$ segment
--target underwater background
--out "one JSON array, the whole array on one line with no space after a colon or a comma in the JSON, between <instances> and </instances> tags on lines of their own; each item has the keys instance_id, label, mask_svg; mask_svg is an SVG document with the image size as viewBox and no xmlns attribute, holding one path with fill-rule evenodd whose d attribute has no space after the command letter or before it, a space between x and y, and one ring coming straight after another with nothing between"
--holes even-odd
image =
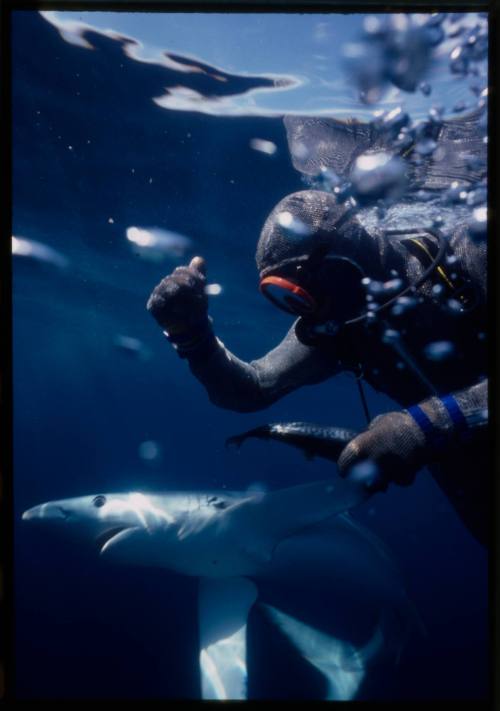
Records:
<instances>
[{"instance_id":1,"label":"underwater background","mask_svg":"<svg viewBox=\"0 0 500 711\"><path fill-rule=\"evenodd\" d=\"M13 295L16 695L25 698L192 698L198 696L196 581L163 571L102 566L93 550L76 549L71 542L21 524L22 511L40 502L86 494L130 490L276 488L329 477L333 466L322 460L309 461L279 444L250 442L238 453L223 446L227 436L266 422L300 420L360 429L366 425L354 378L346 374L294 393L261 413L238 414L216 408L145 310L146 299L162 277L198 253L206 258L211 313L217 335L236 355L250 361L276 346L291 325L289 317L270 306L259 293L254 254L259 232L270 210L284 196L305 186L291 162L282 117L284 113L370 118L374 111L404 104L414 119L425 117L438 100L447 116L471 108L487 79L449 70L450 47L438 52L422 78L430 86L408 93L388 85L376 100L362 102L343 65L367 27L364 15L334 15L86 13L13 12L12 37L13 147ZM367 699L481 699L488 694L488 601L487 554L466 530L426 470L410 488L391 487L356 510L353 515L381 537L391 550L427 633L410 641L391 677L372 680ZM256 619L251 641L256 671L249 691L253 696L305 698L319 696L316 680L287 645ZM367 388L371 416L395 408L388 398ZM469 14L464 21L466 28L486 20Z\"/></svg>"}]
</instances>

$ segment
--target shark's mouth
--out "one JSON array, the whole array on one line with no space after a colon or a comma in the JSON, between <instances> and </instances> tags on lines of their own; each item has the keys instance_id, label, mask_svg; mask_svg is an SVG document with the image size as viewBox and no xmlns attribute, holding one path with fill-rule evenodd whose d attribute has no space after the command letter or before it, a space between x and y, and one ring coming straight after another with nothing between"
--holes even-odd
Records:
<instances>
[{"instance_id":1,"label":"shark's mouth","mask_svg":"<svg viewBox=\"0 0 500 711\"><path fill-rule=\"evenodd\" d=\"M128 529L128 526L118 526L106 530L99 535L96 539L96 544L100 552L102 552L105 546L114 538L122 532Z\"/></svg>"}]
</instances>

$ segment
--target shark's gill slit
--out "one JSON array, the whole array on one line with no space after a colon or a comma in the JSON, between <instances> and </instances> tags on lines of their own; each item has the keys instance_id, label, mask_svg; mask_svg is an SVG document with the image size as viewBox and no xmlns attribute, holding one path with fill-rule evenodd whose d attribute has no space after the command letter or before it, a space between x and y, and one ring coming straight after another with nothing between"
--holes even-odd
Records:
<instances>
[{"instance_id":1,"label":"shark's gill slit","mask_svg":"<svg viewBox=\"0 0 500 711\"><path fill-rule=\"evenodd\" d=\"M117 526L106 530L96 537L96 544L99 550L102 550L106 544L113 538L127 528L126 526Z\"/></svg>"}]
</instances>

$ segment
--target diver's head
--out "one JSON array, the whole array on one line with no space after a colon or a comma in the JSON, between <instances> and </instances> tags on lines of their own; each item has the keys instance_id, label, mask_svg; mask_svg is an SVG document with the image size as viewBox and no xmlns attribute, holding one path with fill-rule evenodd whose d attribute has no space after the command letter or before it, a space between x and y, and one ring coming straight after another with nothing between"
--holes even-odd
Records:
<instances>
[{"instance_id":1,"label":"diver's head","mask_svg":"<svg viewBox=\"0 0 500 711\"><path fill-rule=\"evenodd\" d=\"M333 319L341 323L360 314L366 302L361 282L365 274L355 257L357 240L346 234L343 229L352 213L352 207L345 203L338 203L334 195L316 190L307 190L291 194L278 203L267 219L260 236L255 259L259 270L261 292L278 307L290 313L319 322Z\"/></svg>"}]
</instances>

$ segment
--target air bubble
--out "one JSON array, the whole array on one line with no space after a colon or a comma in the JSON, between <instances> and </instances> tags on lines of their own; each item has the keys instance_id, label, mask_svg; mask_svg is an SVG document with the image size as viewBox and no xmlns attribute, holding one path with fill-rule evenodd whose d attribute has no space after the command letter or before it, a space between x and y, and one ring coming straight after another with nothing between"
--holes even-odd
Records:
<instances>
[{"instance_id":1,"label":"air bubble","mask_svg":"<svg viewBox=\"0 0 500 711\"><path fill-rule=\"evenodd\" d=\"M250 146L252 149L270 156L275 154L277 150L276 144L271 141L258 138L253 138L250 142Z\"/></svg>"},{"instance_id":2,"label":"air bubble","mask_svg":"<svg viewBox=\"0 0 500 711\"><path fill-rule=\"evenodd\" d=\"M459 315L463 310L463 308L459 301L455 299L449 299L447 302L447 307L448 309L451 313Z\"/></svg>"},{"instance_id":3,"label":"air bubble","mask_svg":"<svg viewBox=\"0 0 500 711\"><path fill-rule=\"evenodd\" d=\"M468 47L460 45L453 49L450 55L450 71L455 74L466 75L469 69L470 51Z\"/></svg>"},{"instance_id":4,"label":"air bubble","mask_svg":"<svg viewBox=\"0 0 500 711\"><path fill-rule=\"evenodd\" d=\"M430 46L434 47L441 43L445 36L443 29L439 25L435 26L431 26L428 25L424 28L426 41Z\"/></svg>"},{"instance_id":5,"label":"air bubble","mask_svg":"<svg viewBox=\"0 0 500 711\"><path fill-rule=\"evenodd\" d=\"M383 334L382 339L384 343L390 344L395 343L399 341L400 337L399 331L398 331L394 329L386 329Z\"/></svg>"},{"instance_id":6,"label":"air bubble","mask_svg":"<svg viewBox=\"0 0 500 711\"><path fill-rule=\"evenodd\" d=\"M471 217L468 223L468 232L473 240L481 240L486 238L487 232L487 209L485 205L474 209Z\"/></svg>"},{"instance_id":7,"label":"air bubble","mask_svg":"<svg viewBox=\"0 0 500 711\"><path fill-rule=\"evenodd\" d=\"M486 189L482 188L475 189L477 190L472 191L467 195L467 199L466 201L467 205L471 206L475 206L487 203L487 193Z\"/></svg>"},{"instance_id":8,"label":"air bubble","mask_svg":"<svg viewBox=\"0 0 500 711\"><path fill-rule=\"evenodd\" d=\"M451 27L448 32L448 36L451 38L459 37L457 36L461 35L464 31L464 27L460 25L456 25L456 26Z\"/></svg>"},{"instance_id":9,"label":"air bubble","mask_svg":"<svg viewBox=\"0 0 500 711\"><path fill-rule=\"evenodd\" d=\"M428 20L427 21L426 25L429 26L436 26L441 25L446 18L447 17L447 13L439 12L441 13L435 12L437 13L432 13Z\"/></svg>"},{"instance_id":10,"label":"air bubble","mask_svg":"<svg viewBox=\"0 0 500 711\"><path fill-rule=\"evenodd\" d=\"M148 440L143 442L139 445L138 452L140 458L146 462L151 463L158 462L162 454L161 447L156 441Z\"/></svg>"},{"instance_id":11,"label":"air bubble","mask_svg":"<svg viewBox=\"0 0 500 711\"><path fill-rule=\"evenodd\" d=\"M351 177L353 188L357 197L364 201L375 200L383 198L394 198L400 196L406 188L406 166L405 161L386 152L377 152L379 153L363 154L357 158Z\"/></svg>"},{"instance_id":12,"label":"air bubble","mask_svg":"<svg viewBox=\"0 0 500 711\"><path fill-rule=\"evenodd\" d=\"M441 340L443 341L437 341L430 343L424 348L424 352L427 359L433 361L442 361L451 357L455 351L455 345L450 341Z\"/></svg>"},{"instance_id":13,"label":"air bubble","mask_svg":"<svg viewBox=\"0 0 500 711\"><path fill-rule=\"evenodd\" d=\"M214 296L220 295L222 293L223 289L222 285L217 283L212 283L205 286L204 290L207 295Z\"/></svg>"},{"instance_id":14,"label":"air bubble","mask_svg":"<svg viewBox=\"0 0 500 711\"><path fill-rule=\"evenodd\" d=\"M406 296L401 296L403 297L398 298L396 302L391 311L392 315L399 316L404 314L413 309L417 306L417 302L415 298Z\"/></svg>"},{"instance_id":15,"label":"air bubble","mask_svg":"<svg viewBox=\"0 0 500 711\"><path fill-rule=\"evenodd\" d=\"M379 471L377 464L372 460L365 460L352 466L349 472L349 480L356 482L363 482L368 484L373 482L377 478Z\"/></svg>"},{"instance_id":16,"label":"air bubble","mask_svg":"<svg viewBox=\"0 0 500 711\"><path fill-rule=\"evenodd\" d=\"M431 107L428 113L430 118L432 122L440 124L442 122L442 118L444 111L444 107L441 105L436 105Z\"/></svg>"},{"instance_id":17,"label":"air bubble","mask_svg":"<svg viewBox=\"0 0 500 711\"><path fill-rule=\"evenodd\" d=\"M395 135L408 125L410 120L409 116L400 105L385 114L379 119L381 127L385 131L389 131Z\"/></svg>"},{"instance_id":18,"label":"air bubble","mask_svg":"<svg viewBox=\"0 0 500 711\"><path fill-rule=\"evenodd\" d=\"M424 138L417 143L415 149L420 155L427 156L433 153L437 146L437 142L430 138Z\"/></svg>"},{"instance_id":19,"label":"air bubble","mask_svg":"<svg viewBox=\"0 0 500 711\"><path fill-rule=\"evenodd\" d=\"M465 201L467 197L466 185L461 184L454 180L451 184L449 189L445 192L443 196L444 200L448 202L453 204L457 204Z\"/></svg>"},{"instance_id":20,"label":"air bubble","mask_svg":"<svg viewBox=\"0 0 500 711\"><path fill-rule=\"evenodd\" d=\"M288 235L301 237L302 236L307 236L311 234L311 228L288 211L283 211L278 214L277 219L279 225L285 230Z\"/></svg>"}]
</instances>

